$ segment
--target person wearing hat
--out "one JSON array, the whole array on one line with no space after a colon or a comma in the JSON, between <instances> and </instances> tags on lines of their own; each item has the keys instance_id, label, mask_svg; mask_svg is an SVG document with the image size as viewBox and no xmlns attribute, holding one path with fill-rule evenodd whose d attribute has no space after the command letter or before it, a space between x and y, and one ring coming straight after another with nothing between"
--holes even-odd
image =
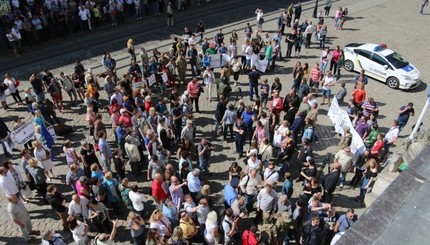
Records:
<instances>
[{"instance_id":1,"label":"person wearing hat","mask_svg":"<svg viewBox=\"0 0 430 245\"><path fill-rule=\"evenodd\" d=\"M348 146L336 153L334 160L335 162L339 162L341 165L341 170L340 168L341 173L340 178L340 189L342 189L346 180L346 176L349 171L351 170L352 166L352 164L355 158L353 153L351 152L351 148Z\"/></svg>"}]
</instances>

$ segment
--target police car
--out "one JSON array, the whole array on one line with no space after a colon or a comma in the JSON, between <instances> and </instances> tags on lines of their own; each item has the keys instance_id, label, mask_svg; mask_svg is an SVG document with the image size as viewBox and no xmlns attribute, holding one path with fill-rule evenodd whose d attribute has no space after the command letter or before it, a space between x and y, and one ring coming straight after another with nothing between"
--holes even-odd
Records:
<instances>
[{"instance_id":1,"label":"police car","mask_svg":"<svg viewBox=\"0 0 430 245\"><path fill-rule=\"evenodd\" d=\"M421 82L420 73L414 66L407 61L399 54L392 50L388 49L386 44L382 44L380 45L367 43L363 44L353 43L345 46L344 51L345 57L344 68L348 71L359 71L364 70L366 75L387 84L391 88L396 89L398 88L407 90L408 89L413 89L419 86Z\"/></svg>"}]
</instances>

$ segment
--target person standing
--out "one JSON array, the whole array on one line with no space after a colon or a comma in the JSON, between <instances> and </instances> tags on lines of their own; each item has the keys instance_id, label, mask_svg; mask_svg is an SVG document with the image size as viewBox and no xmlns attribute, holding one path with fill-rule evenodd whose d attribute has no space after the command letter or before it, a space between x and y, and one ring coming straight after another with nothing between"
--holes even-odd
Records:
<instances>
[{"instance_id":1,"label":"person standing","mask_svg":"<svg viewBox=\"0 0 430 245\"><path fill-rule=\"evenodd\" d=\"M7 85L10 92L10 93L15 101L18 105L23 105L23 101L21 97L20 98L19 90L16 88L18 87L20 83L14 78L9 74L11 73L6 73L5 76L4 83Z\"/></svg>"},{"instance_id":2,"label":"person standing","mask_svg":"<svg viewBox=\"0 0 430 245\"><path fill-rule=\"evenodd\" d=\"M169 1L167 5L166 11L167 19L167 26L174 26L174 24L173 11L171 2Z\"/></svg>"},{"instance_id":3,"label":"person standing","mask_svg":"<svg viewBox=\"0 0 430 245\"><path fill-rule=\"evenodd\" d=\"M259 80L261 77L260 72L256 70L256 66L252 66L252 71L248 74L250 90L250 101L253 101L253 96L255 92L255 94L258 100L260 98L259 95L258 90Z\"/></svg>"},{"instance_id":4,"label":"person standing","mask_svg":"<svg viewBox=\"0 0 430 245\"><path fill-rule=\"evenodd\" d=\"M398 113L398 119L397 119L399 123L399 133L405 127L408 121L410 116L414 116L415 114L415 113L412 102L409 102L408 105L404 106L401 106Z\"/></svg>"},{"instance_id":5,"label":"person standing","mask_svg":"<svg viewBox=\"0 0 430 245\"><path fill-rule=\"evenodd\" d=\"M334 161L340 163L341 167L340 184L341 191L343 187L346 180L346 176L349 171L351 170L354 159L354 155L351 151L351 147L347 146L345 148L336 153L335 158L334 156Z\"/></svg>"},{"instance_id":6,"label":"person standing","mask_svg":"<svg viewBox=\"0 0 430 245\"><path fill-rule=\"evenodd\" d=\"M326 17L329 16L331 7L332 5L332 0L326 0L326 4L324 10L325 8L325 15Z\"/></svg>"},{"instance_id":7,"label":"person standing","mask_svg":"<svg viewBox=\"0 0 430 245\"><path fill-rule=\"evenodd\" d=\"M198 102L200 94L200 89L197 77L193 76L193 79L188 83L187 87L187 91L191 100L191 106L194 102L194 107L195 111L199 113L199 104Z\"/></svg>"},{"instance_id":8,"label":"person standing","mask_svg":"<svg viewBox=\"0 0 430 245\"><path fill-rule=\"evenodd\" d=\"M35 241L35 238L30 235L35 235L39 233L39 232L35 230L33 232L32 227L32 225L28 210L26 208L22 202L20 201L16 195L9 195L7 200L9 202L7 207L7 211L11 220L17 225L19 226L23 236L26 241L26 242L31 243Z\"/></svg>"},{"instance_id":9,"label":"person standing","mask_svg":"<svg viewBox=\"0 0 430 245\"><path fill-rule=\"evenodd\" d=\"M197 149L198 154L199 158L199 167L202 172L206 174L210 174L209 170L210 162L211 151L212 151L214 146L210 143L208 141L206 137L202 137L201 142L198 146Z\"/></svg>"},{"instance_id":10,"label":"person standing","mask_svg":"<svg viewBox=\"0 0 430 245\"><path fill-rule=\"evenodd\" d=\"M242 178L241 182L239 184L240 187L245 196L246 202L246 209L250 212L252 211L254 202L254 199L257 194L258 190L261 186L263 182L260 175L259 175L255 169L252 169L248 175Z\"/></svg>"},{"instance_id":11,"label":"person standing","mask_svg":"<svg viewBox=\"0 0 430 245\"><path fill-rule=\"evenodd\" d=\"M322 186L324 189L323 199L322 202L326 203L330 203L332 202L333 192L335 191L337 183L339 179L341 166L340 163L336 162L332 164L332 168L331 172L327 175L322 176Z\"/></svg>"},{"instance_id":12,"label":"person standing","mask_svg":"<svg viewBox=\"0 0 430 245\"><path fill-rule=\"evenodd\" d=\"M258 29L258 30L262 31L263 27L264 19L262 18L264 14L262 9L257 8L255 12L256 16L256 25Z\"/></svg>"},{"instance_id":13,"label":"person standing","mask_svg":"<svg viewBox=\"0 0 430 245\"><path fill-rule=\"evenodd\" d=\"M60 217L64 232L65 231L69 231L67 217L68 219L67 209L65 205L66 203L66 199L63 194L62 194L57 191L57 187L54 185L49 185L47 188L47 192L46 199L51 206L52 208L58 215Z\"/></svg>"},{"instance_id":14,"label":"person standing","mask_svg":"<svg viewBox=\"0 0 430 245\"><path fill-rule=\"evenodd\" d=\"M110 166L112 158L112 151L106 139L106 132L102 131L101 130L98 134L99 139L98 143L100 151L100 155L102 163L103 170L106 171L110 171Z\"/></svg>"},{"instance_id":15,"label":"person standing","mask_svg":"<svg viewBox=\"0 0 430 245\"><path fill-rule=\"evenodd\" d=\"M124 144L125 151L129 159L132 172L135 176L141 175L141 156L137 145L132 143L132 138L131 136L127 136L125 139L125 146Z\"/></svg>"},{"instance_id":16,"label":"person standing","mask_svg":"<svg viewBox=\"0 0 430 245\"><path fill-rule=\"evenodd\" d=\"M420 14L423 15L423 11L425 6L428 6L429 2L429 0L422 0L420 11Z\"/></svg>"}]
</instances>

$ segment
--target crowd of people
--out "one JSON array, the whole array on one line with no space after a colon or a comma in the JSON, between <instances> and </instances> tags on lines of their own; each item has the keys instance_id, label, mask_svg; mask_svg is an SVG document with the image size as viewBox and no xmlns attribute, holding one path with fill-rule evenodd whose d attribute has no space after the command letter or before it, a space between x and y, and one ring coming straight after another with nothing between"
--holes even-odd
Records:
<instances>
[{"instance_id":1,"label":"crowd of people","mask_svg":"<svg viewBox=\"0 0 430 245\"><path fill-rule=\"evenodd\" d=\"M108 244L114 241L119 220L126 216L127 225L133 244L171 244L214 243L251 245L260 244L289 244L293 241L308 245L333 243L358 220L353 208L342 214L332 205L334 193L348 185L352 188L360 187L355 201L360 205L376 180L382 162L410 117L414 115L413 103L401 107L388 132L384 134L379 131L377 119L380 112L375 98L366 96L367 77L363 71L356 76L354 92L348 93L342 80L343 52L339 46L333 49L324 46L327 27L322 24L324 17L320 16L318 26L306 20L299 25L302 5L298 4L282 14L275 36L260 36L264 22L263 9L256 9L257 31L248 23L243 31L244 40L241 51L235 46L239 40L236 30L231 34L229 47L224 44L225 36L221 29L213 38L196 41L196 35L185 26L183 36L174 38L171 48L165 53L154 50L150 54L143 48L137 53L132 39L127 42L127 51L131 57L129 71L122 75L118 74L115 60L107 50L104 54L102 64L104 71L97 75L77 61L72 74L67 75L62 72L56 76L46 68L41 75L33 74L29 80L33 88L25 89L24 101L20 96L17 79L7 73L0 89L3 109L8 110L5 91L9 90L18 106L26 106L34 116L35 138L31 145L25 144L20 159L14 159L2 142L5 154L10 158L0 169L0 186L9 202L7 210L11 219L21 230L26 241L34 241L30 217L24 203L34 200L30 189L36 189L43 205L49 204L58 216L65 231L70 231L76 244L88 244L90 235L97 234L94 239L99 244ZM329 105L334 96L342 106L349 97L347 110L355 129L367 146L365 152L353 154L351 128L345 127L336 152L328 155L321 165L314 154L314 146L318 141L319 96L323 106ZM50 125L61 125L61 114L81 102L86 109L85 118L90 136L79 142L65 141L62 149L69 169L64 180L71 193L71 202L51 182L56 176L53 151L54 143L46 128ZM215 117L214 137L223 137L222 142L234 142L237 158L228 169L222 164L228 175L228 181L223 188L223 204L215 199L211 192L211 163L217 160L215 155L224 149L209 140L208 134L198 136L201 99L213 106ZM266 72L276 72L275 60L282 62L281 41L284 36L288 46L285 57L291 58L293 44L298 59L302 42L307 49L314 46L322 49L322 56L311 68L308 63L297 62L291 75L286 74L291 83L282 78L277 78L270 84L264 73L251 64L252 55L260 55L263 49L265 57L269 62ZM44 244L66 244L62 235L50 230L44 231L42 237ZM227 54L231 59L230 63L220 68L211 67L211 54ZM232 87L242 87L241 81L249 81L250 104L239 90L233 92ZM0 138L6 138L11 129L0 119ZM150 192L143 193L139 185L145 182L150 182ZM69 95L70 101L63 103L63 91ZM275 231L264 228L273 223L276 227ZM335 85L341 88L333 95L331 91ZM349 183L347 176L351 171L355 174ZM216 85L215 99L210 90ZM23 123L18 119L14 127L19 127ZM322 172L325 166L331 170L327 173ZM51 95L51 99L45 98L45 91ZM316 42L311 38L315 35L320 39ZM132 184L131 177L139 181ZM330 9L325 7L327 17ZM262 233L270 234L268 239ZM20 167L14 165L18 160Z\"/></svg>"},{"instance_id":2,"label":"crowd of people","mask_svg":"<svg viewBox=\"0 0 430 245\"><path fill-rule=\"evenodd\" d=\"M188 7L199 6L210 2L210 0L109 0L98 1L90 0L86 1L68 0L29 0L25 1L11 0L6 4L10 4L10 13L2 13L2 24L6 34L10 47L17 57L22 50L22 47L28 47L43 42L54 39L67 37L80 32L87 32L107 25L112 26L125 23L125 20L135 18L141 20L147 16L167 15L172 21L169 25L173 26L173 10L185 11Z\"/></svg>"}]
</instances>

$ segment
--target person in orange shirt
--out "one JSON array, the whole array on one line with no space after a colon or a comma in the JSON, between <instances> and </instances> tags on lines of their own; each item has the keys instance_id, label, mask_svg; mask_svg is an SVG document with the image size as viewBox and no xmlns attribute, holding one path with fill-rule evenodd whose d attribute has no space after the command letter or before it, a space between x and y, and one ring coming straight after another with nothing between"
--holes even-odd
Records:
<instances>
[{"instance_id":1,"label":"person in orange shirt","mask_svg":"<svg viewBox=\"0 0 430 245\"><path fill-rule=\"evenodd\" d=\"M366 96L365 85L360 82L358 84L357 82L357 87L352 93L354 104L359 107L361 107L362 103L366 100Z\"/></svg>"}]
</instances>

